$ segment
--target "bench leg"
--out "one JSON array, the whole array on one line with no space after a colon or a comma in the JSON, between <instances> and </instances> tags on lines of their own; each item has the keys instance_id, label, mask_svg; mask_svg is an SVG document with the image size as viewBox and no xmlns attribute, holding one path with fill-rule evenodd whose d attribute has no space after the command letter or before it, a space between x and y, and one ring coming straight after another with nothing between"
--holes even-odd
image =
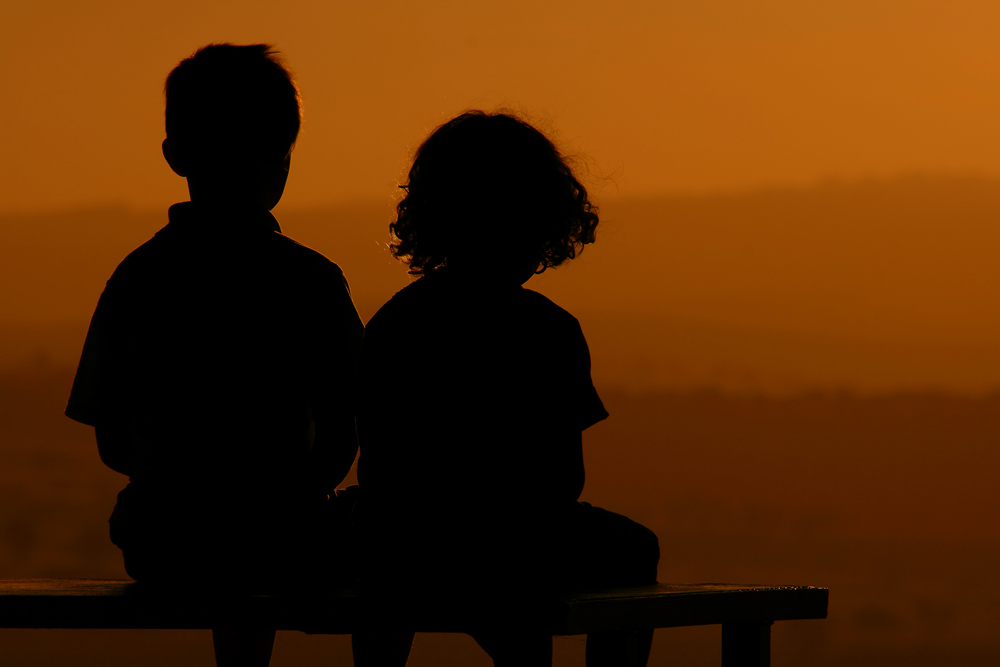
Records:
<instances>
[{"instance_id":1,"label":"bench leg","mask_svg":"<svg viewBox=\"0 0 1000 667\"><path fill-rule=\"evenodd\" d=\"M588 633L586 643L586 667L646 667L653 638L653 629L643 629L645 630L595 633Z\"/></svg>"},{"instance_id":2,"label":"bench leg","mask_svg":"<svg viewBox=\"0 0 1000 667\"><path fill-rule=\"evenodd\" d=\"M268 667L273 649L276 631L272 628L238 627L213 629L213 643L217 667Z\"/></svg>"},{"instance_id":3,"label":"bench leg","mask_svg":"<svg viewBox=\"0 0 1000 667\"><path fill-rule=\"evenodd\" d=\"M724 623L722 627L722 667L770 667L770 627L773 622L747 622L745 623Z\"/></svg>"},{"instance_id":4,"label":"bench leg","mask_svg":"<svg viewBox=\"0 0 1000 667\"><path fill-rule=\"evenodd\" d=\"M394 632L384 631L376 632L353 633L352 641L353 660L355 667L405 667L410 653L414 638L414 632Z\"/></svg>"}]
</instances>

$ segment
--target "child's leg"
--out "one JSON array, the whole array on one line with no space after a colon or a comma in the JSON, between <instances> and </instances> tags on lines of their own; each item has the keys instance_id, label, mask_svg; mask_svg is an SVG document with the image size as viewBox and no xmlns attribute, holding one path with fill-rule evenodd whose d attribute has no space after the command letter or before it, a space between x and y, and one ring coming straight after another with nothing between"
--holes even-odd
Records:
<instances>
[{"instance_id":1,"label":"child's leg","mask_svg":"<svg viewBox=\"0 0 1000 667\"><path fill-rule=\"evenodd\" d=\"M250 627L234 628L213 628L213 642L217 667L268 667L272 653L276 630L270 629L254 628Z\"/></svg>"},{"instance_id":2,"label":"child's leg","mask_svg":"<svg viewBox=\"0 0 1000 667\"><path fill-rule=\"evenodd\" d=\"M552 667L553 646L552 636L533 633L517 633L516 631L490 630L472 633L473 637L492 659L495 667Z\"/></svg>"},{"instance_id":3,"label":"child's leg","mask_svg":"<svg viewBox=\"0 0 1000 667\"><path fill-rule=\"evenodd\" d=\"M644 667L647 663L653 637L653 628L636 631L598 633L592 633L587 636L586 651L586 667Z\"/></svg>"},{"instance_id":4,"label":"child's leg","mask_svg":"<svg viewBox=\"0 0 1000 667\"><path fill-rule=\"evenodd\" d=\"M565 560L567 568L571 573L571 584L578 587L610 587L642 585L656 583L659 548L658 540L653 532L626 517L583 503L577 503L568 517ZM588 667L620 666L644 667L647 663L653 636L652 628L629 632L593 633L588 635L586 653Z\"/></svg>"},{"instance_id":5,"label":"child's leg","mask_svg":"<svg viewBox=\"0 0 1000 667\"><path fill-rule=\"evenodd\" d=\"M352 639L353 660L355 667L404 667L406 663L413 643L414 633L410 632L376 632L354 633Z\"/></svg>"}]
</instances>

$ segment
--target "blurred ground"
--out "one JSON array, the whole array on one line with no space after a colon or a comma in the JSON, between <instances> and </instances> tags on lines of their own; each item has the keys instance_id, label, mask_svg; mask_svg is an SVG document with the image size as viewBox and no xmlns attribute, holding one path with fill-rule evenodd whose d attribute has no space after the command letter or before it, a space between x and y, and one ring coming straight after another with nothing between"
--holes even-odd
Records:
<instances>
[{"instance_id":1,"label":"blurred ground","mask_svg":"<svg viewBox=\"0 0 1000 667\"><path fill-rule=\"evenodd\" d=\"M1000 388L1000 229L1000 180L942 176L913 176L882 180L824 183L811 187L640 199L597 197L602 209L597 241L573 261L528 282L580 319L593 353L595 379L604 386L640 391L681 391L707 386L743 393L790 395L809 391L850 389L861 394L924 391L981 395ZM106 280L123 257L167 223L166 212L107 207L31 216L0 216L0 369L25 362L75 364L88 321ZM364 321L408 281L405 268L385 251L392 203L389 198L322 209L275 211L285 233L327 255L343 268Z\"/></svg>"},{"instance_id":2,"label":"blurred ground","mask_svg":"<svg viewBox=\"0 0 1000 667\"><path fill-rule=\"evenodd\" d=\"M830 616L826 621L785 622L774 626L774 665L995 665L1000 659L1000 573L1000 541L994 519L1000 508L992 483L1000 462L1000 396L964 397L924 394L860 397L850 394L817 393L781 398L700 391L639 394L603 392L612 418L586 432L588 481L583 498L643 521L659 534L663 555L659 574L662 581L806 584L831 587ZM60 416L73 372L70 367L5 372L0 382L0 577L125 577L117 550L107 539L106 521L124 479L100 464L90 429ZM7 666L213 664L208 632L21 631L0 630L0 664ZM718 665L719 628L683 628L658 631L650 665ZM350 664L349 638L280 633L273 665ZM486 656L465 636L421 635L410 665L489 665ZM558 639L556 664L582 664L582 638Z\"/></svg>"}]
</instances>

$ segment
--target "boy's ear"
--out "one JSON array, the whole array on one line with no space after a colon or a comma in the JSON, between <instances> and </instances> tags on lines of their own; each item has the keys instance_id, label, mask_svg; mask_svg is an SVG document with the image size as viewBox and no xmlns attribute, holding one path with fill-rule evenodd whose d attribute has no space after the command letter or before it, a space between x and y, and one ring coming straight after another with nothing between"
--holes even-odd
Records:
<instances>
[{"instance_id":1,"label":"boy's ear","mask_svg":"<svg viewBox=\"0 0 1000 667\"><path fill-rule=\"evenodd\" d=\"M180 167L172 151L169 138L168 136L162 143L162 152L165 159L173 171L178 175L182 177L186 177L185 170Z\"/></svg>"}]
</instances>

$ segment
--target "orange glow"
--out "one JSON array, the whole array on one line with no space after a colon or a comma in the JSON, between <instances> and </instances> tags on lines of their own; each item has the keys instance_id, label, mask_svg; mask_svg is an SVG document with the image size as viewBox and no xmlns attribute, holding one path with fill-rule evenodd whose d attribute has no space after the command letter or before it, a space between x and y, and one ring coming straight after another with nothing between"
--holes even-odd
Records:
<instances>
[{"instance_id":1,"label":"orange glow","mask_svg":"<svg viewBox=\"0 0 1000 667\"><path fill-rule=\"evenodd\" d=\"M8 3L0 29L2 151L0 212L61 208L107 202L157 208L184 196L183 184L164 166L157 147L162 135L162 81L175 63L209 41L274 42L300 77L307 120L283 207L290 208L387 195L413 147L430 128L466 107L512 105L550 122L569 151L590 155L598 174L615 174L614 189L624 195L755 187L764 184L807 184L826 177L888 176L913 172L970 172L1000 176L1000 97L997 84L1000 49L993 28L1000 20L1000 7L984 2L945 4L928 0L719 3L681 2L440 2L324 3L317 0L280 3L171 2L128 5L106 0L83 4L66 0L41 3Z\"/></svg>"},{"instance_id":2,"label":"orange glow","mask_svg":"<svg viewBox=\"0 0 1000 667\"><path fill-rule=\"evenodd\" d=\"M179 0L171 2L7 2L0 12L0 464L0 576L123 577L120 554L106 538L106 520L124 480L100 464L91 431L61 416L88 321L105 281L122 258L165 224L167 206L187 198L186 185L162 159L164 77L178 61L209 42L274 43L298 77L306 115L277 217L286 234L324 253L343 268L364 321L409 279L385 249L392 202L412 151L431 129L467 107L520 109L572 156L602 211L597 243L572 262L527 283L578 317L591 347L594 379L612 417L586 432L587 500L627 514L657 530L663 547L660 580L830 585L831 619L775 626L775 664L1000 664L996 469L1000 461L1000 189L1000 2L924 0L622 0L364 2ZM207 635L0 631L0 664L144 664L213 664ZM717 631L659 632L650 665L717 661ZM349 664L349 639L280 637L274 664ZM457 637L419 640L411 665L488 664L479 649ZM557 644L557 664L582 664L582 641Z\"/></svg>"}]
</instances>

